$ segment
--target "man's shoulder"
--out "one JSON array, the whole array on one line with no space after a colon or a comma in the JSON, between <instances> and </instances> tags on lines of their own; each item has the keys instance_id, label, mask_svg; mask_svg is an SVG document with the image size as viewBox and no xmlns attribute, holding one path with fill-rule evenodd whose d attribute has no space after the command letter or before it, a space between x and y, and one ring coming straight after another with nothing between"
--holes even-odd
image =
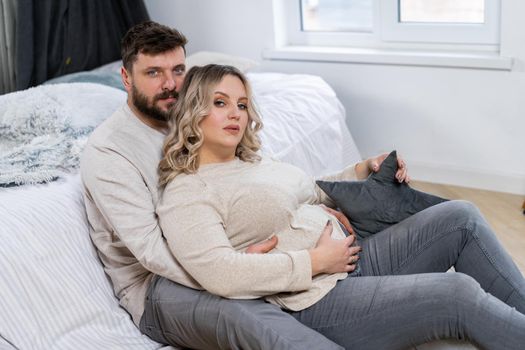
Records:
<instances>
[{"instance_id":1,"label":"man's shoulder","mask_svg":"<svg viewBox=\"0 0 525 350\"><path fill-rule=\"evenodd\" d=\"M124 106L123 106L118 109L95 129L90 136L86 147L95 146L118 147L122 140L133 139L133 135L137 132L137 127L129 122L129 117L126 112Z\"/></svg>"},{"instance_id":2,"label":"man's shoulder","mask_svg":"<svg viewBox=\"0 0 525 350\"><path fill-rule=\"evenodd\" d=\"M82 153L80 165L81 173L85 176L95 173L107 172L115 175L129 172L138 171L144 176L155 179L157 166L160 159L163 139L162 134L157 135L135 117L125 104L116 111L93 131Z\"/></svg>"},{"instance_id":3,"label":"man's shoulder","mask_svg":"<svg viewBox=\"0 0 525 350\"><path fill-rule=\"evenodd\" d=\"M96 128L91 134L83 150L81 158L81 168L86 168L98 167L102 164L111 163L119 159L123 155L127 155L132 154L136 147L137 141L141 141L140 128L133 123L130 123L130 118L126 111L125 106L122 106Z\"/></svg>"}]
</instances>

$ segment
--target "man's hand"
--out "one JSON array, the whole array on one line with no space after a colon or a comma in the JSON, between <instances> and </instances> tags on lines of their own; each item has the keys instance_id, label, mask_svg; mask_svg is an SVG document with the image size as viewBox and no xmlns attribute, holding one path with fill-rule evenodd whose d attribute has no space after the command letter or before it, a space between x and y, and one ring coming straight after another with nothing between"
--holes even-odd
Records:
<instances>
[{"instance_id":1,"label":"man's hand","mask_svg":"<svg viewBox=\"0 0 525 350\"><path fill-rule=\"evenodd\" d=\"M355 232L352 227L349 220L346 216L346 215L341 212L334 209L328 207L323 204L320 204L320 208L321 207L327 212L335 217L345 228L348 232L350 234L354 236Z\"/></svg>"},{"instance_id":2,"label":"man's hand","mask_svg":"<svg viewBox=\"0 0 525 350\"><path fill-rule=\"evenodd\" d=\"M247 248L245 252L247 253L262 254L268 253L270 251L275 248L278 242L278 240L277 236L274 236L266 240L252 245Z\"/></svg>"},{"instance_id":3,"label":"man's hand","mask_svg":"<svg viewBox=\"0 0 525 350\"><path fill-rule=\"evenodd\" d=\"M360 163L356 164L356 173L359 179L363 179L367 177L372 172L378 172L381 165L388 155L388 152L383 154L369 158ZM410 177L409 177L406 163L399 154L397 157L398 165L398 169L395 176L398 182L403 182L410 183Z\"/></svg>"}]
</instances>

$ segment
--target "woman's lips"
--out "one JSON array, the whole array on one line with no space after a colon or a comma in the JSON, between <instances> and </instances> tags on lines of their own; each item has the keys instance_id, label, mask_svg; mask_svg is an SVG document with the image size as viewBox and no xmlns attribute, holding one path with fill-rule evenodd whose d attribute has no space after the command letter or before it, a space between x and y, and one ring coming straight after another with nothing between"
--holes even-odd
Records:
<instances>
[{"instance_id":1,"label":"woman's lips","mask_svg":"<svg viewBox=\"0 0 525 350\"><path fill-rule=\"evenodd\" d=\"M240 131L240 127L237 125L229 125L224 128L223 129L228 132L234 134L238 133Z\"/></svg>"}]
</instances>

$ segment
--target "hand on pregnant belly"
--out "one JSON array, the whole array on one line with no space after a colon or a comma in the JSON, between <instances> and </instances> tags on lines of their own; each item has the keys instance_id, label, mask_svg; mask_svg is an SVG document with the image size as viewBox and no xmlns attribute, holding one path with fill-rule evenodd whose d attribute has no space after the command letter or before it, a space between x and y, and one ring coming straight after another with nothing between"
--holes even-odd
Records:
<instances>
[{"instance_id":1,"label":"hand on pregnant belly","mask_svg":"<svg viewBox=\"0 0 525 350\"><path fill-rule=\"evenodd\" d=\"M333 239L331 235L333 229L333 225L330 221L326 226L321 235L315 248L309 249L312 265L312 275L314 276L321 273L328 273L351 272L356 268L355 264L359 258L357 254L361 249L359 246L352 246L356 236L351 235L343 239Z\"/></svg>"}]
</instances>

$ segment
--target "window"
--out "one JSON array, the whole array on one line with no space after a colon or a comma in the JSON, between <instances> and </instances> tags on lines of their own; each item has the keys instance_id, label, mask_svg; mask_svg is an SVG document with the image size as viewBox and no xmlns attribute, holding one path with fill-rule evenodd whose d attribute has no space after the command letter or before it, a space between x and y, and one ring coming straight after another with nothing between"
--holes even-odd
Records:
<instances>
[{"instance_id":1,"label":"window","mask_svg":"<svg viewBox=\"0 0 525 350\"><path fill-rule=\"evenodd\" d=\"M301 0L302 31L310 31L349 32L372 32L373 28L373 0L357 0L353 1L343 0Z\"/></svg>"},{"instance_id":2,"label":"window","mask_svg":"<svg viewBox=\"0 0 525 350\"><path fill-rule=\"evenodd\" d=\"M399 21L403 23L463 23L484 24L484 0L399 0Z\"/></svg>"},{"instance_id":3,"label":"window","mask_svg":"<svg viewBox=\"0 0 525 350\"><path fill-rule=\"evenodd\" d=\"M284 7L284 11L292 16L287 16L286 27L288 44L297 45L396 48L415 48L430 44L436 46L460 46L470 49L489 51L497 51L499 40L499 0L280 0L274 0Z\"/></svg>"},{"instance_id":4,"label":"window","mask_svg":"<svg viewBox=\"0 0 525 350\"><path fill-rule=\"evenodd\" d=\"M495 0L410 0L388 1L381 1L383 14L381 26L382 32L381 38L386 41L413 42L440 43L486 45L497 45L499 41L499 1Z\"/></svg>"}]
</instances>

